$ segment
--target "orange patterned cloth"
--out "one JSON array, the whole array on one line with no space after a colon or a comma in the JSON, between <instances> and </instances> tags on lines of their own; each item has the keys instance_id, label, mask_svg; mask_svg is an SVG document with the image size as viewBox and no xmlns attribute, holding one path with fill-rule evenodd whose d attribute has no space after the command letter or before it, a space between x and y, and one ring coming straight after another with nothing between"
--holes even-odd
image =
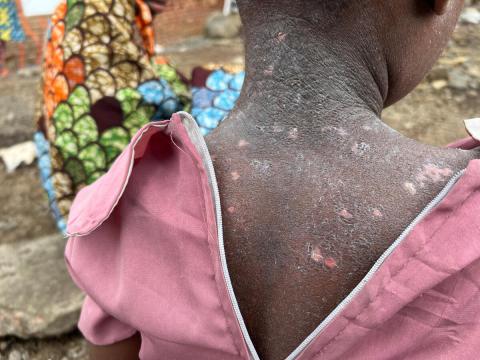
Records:
<instances>
[{"instance_id":1,"label":"orange patterned cloth","mask_svg":"<svg viewBox=\"0 0 480 360\"><path fill-rule=\"evenodd\" d=\"M154 36L151 11L143 0L136 0L137 10L136 14L133 6L129 5L129 0L112 0L108 1L88 0L84 1L62 0L52 17L50 34L45 51L44 76L43 80L44 114L48 123L57 105L68 98L70 92L78 84L83 84L88 80L95 83L95 79L87 79L87 75L98 69L110 69L117 60L109 58L110 51L109 47L119 50L124 46L127 51L121 51L119 55L129 61L141 63L145 69L149 67L149 62L154 52ZM135 46L132 40L132 28L131 23L133 19L143 40L142 46ZM113 79L103 76L106 88L114 83ZM124 63L124 70L136 70ZM153 70L149 74L153 79L154 75ZM122 70L117 68L113 73Z\"/></svg>"}]
</instances>

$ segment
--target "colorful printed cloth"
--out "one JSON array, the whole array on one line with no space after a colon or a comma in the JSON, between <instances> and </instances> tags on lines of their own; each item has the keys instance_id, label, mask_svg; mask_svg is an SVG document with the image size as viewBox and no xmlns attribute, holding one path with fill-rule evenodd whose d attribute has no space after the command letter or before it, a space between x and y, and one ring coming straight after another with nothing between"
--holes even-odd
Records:
<instances>
[{"instance_id":1,"label":"colorful printed cloth","mask_svg":"<svg viewBox=\"0 0 480 360\"><path fill-rule=\"evenodd\" d=\"M14 0L0 0L0 41L6 41L21 42L25 41L25 34L21 25L19 18L16 4Z\"/></svg>"},{"instance_id":2,"label":"colorful printed cloth","mask_svg":"<svg viewBox=\"0 0 480 360\"><path fill-rule=\"evenodd\" d=\"M60 4L52 18L47 37L43 75L42 102L38 119L38 130L34 137L38 152L41 178L59 229L64 233L66 221L73 198L84 187L94 182L106 172L137 131L148 122L167 119L175 112L192 110L205 135L220 123L234 106L242 85L244 75L242 71L235 75L231 69L214 71L210 68L201 70L204 75L200 81L194 79L193 88L176 70L163 59L154 57L154 38L151 13L144 0L64 0ZM191 98L193 94L193 109Z\"/></svg>"},{"instance_id":3,"label":"colorful printed cloth","mask_svg":"<svg viewBox=\"0 0 480 360\"><path fill-rule=\"evenodd\" d=\"M207 76L203 84L199 86L195 86L195 71L194 76L192 90L192 109L191 113L196 120L200 128L203 135L206 135L216 128L226 117L234 107L239 96L244 80L245 75L244 71L230 71L223 68L213 71Z\"/></svg>"},{"instance_id":4,"label":"colorful printed cloth","mask_svg":"<svg viewBox=\"0 0 480 360\"><path fill-rule=\"evenodd\" d=\"M47 192L51 207L60 230L65 231L65 221L73 199L77 192L103 175L128 143L137 130L150 121L168 119L172 113L185 108L187 102L188 87L180 81L175 69L164 62L153 61L154 43L151 12L143 0L63 0L53 16L47 38L43 76L42 102L35 139L39 155L39 163L43 185Z\"/></svg>"}]
</instances>

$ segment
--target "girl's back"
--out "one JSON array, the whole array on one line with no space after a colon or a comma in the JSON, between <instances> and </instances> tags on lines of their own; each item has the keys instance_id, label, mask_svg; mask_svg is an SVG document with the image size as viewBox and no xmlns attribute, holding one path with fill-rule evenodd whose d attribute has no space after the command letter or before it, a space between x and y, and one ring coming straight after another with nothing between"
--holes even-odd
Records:
<instances>
[{"instance_id":1,"label":"girl's back","mask_svg":"<svg viewBox=\"0 0 480 360\"><path fill-rule=\"evenodd\" d=\"M480 154L476 151L471 153L450 149L434 149L401 137L385 127L369 130L359 136L355 130L360 125L346 126L342 131L326 125L322 137L277 123L276 128L266 126L262 132L245 134L245 121L238 123L234 117L209 138L210 150L214 157L223 209L225 245L230 274L243 316L257 350L267 359L284 359L311 333L360 282L380 257L457 173L466 168L469 162ZM260 119L252 119L251 125L260 123Z\"/></svg>"}]
</instances>

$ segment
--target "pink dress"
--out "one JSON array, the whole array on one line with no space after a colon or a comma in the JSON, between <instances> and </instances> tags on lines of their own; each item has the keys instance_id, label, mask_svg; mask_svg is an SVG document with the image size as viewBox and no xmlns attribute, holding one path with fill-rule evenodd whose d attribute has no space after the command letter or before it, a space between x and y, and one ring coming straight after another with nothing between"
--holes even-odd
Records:
<instances>
[{"instance_id":1,"label":"pink dress","mask_svg":"<svg viewBox=\"0 0 480 360\"><path fill-rule=\"evenodd\" d=\"M205 143L194 120L187 113L178 113L169 121L148 124L138 133L107 174L78 194L71 211L68 226L70 237L66 250L66 260L73 279L87 295L79 323L80 332L93 344L106 345L128 338L138 331L142 336L141 359L216 360L259 359L245 326L231 284L224 251L219 193L211 160ZM480 160L472 160L466 170L457 174L381 257L362 281L290 356L288 360L334 359L478 359L480 352L480 219ZM474 148L480 143L470 139L456 144L457 148Z\"/></svg>"}]
</instances>

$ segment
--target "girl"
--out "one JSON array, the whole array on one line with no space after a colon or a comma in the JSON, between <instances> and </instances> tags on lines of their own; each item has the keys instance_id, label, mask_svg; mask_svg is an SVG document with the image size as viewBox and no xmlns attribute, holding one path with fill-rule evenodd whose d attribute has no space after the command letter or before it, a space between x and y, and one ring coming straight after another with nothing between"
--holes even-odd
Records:
<instances>
[{"instance_id":1,"label":"girl","mask_svg":"<svg viewBox=\"0 0 480 360\"><path fill-rule=\"evenodd\" d=\"M408 139L381 122L381 111L410 92L420 81L445 47L462 9L462 0L317 1L305 0L237 0L245 27L247 73L242 95L227 119L204 140L189 114L176 113L171 120L144 126L105 176L78 194L69 217L66 259L72 278L88 294L78 326L92 346L92 359L273 359L477 359L480 349L480 259L479 230L480 176L478 123L468 124L473 137L447 148L437 148Z\"/></svg>"}]
</instances>

